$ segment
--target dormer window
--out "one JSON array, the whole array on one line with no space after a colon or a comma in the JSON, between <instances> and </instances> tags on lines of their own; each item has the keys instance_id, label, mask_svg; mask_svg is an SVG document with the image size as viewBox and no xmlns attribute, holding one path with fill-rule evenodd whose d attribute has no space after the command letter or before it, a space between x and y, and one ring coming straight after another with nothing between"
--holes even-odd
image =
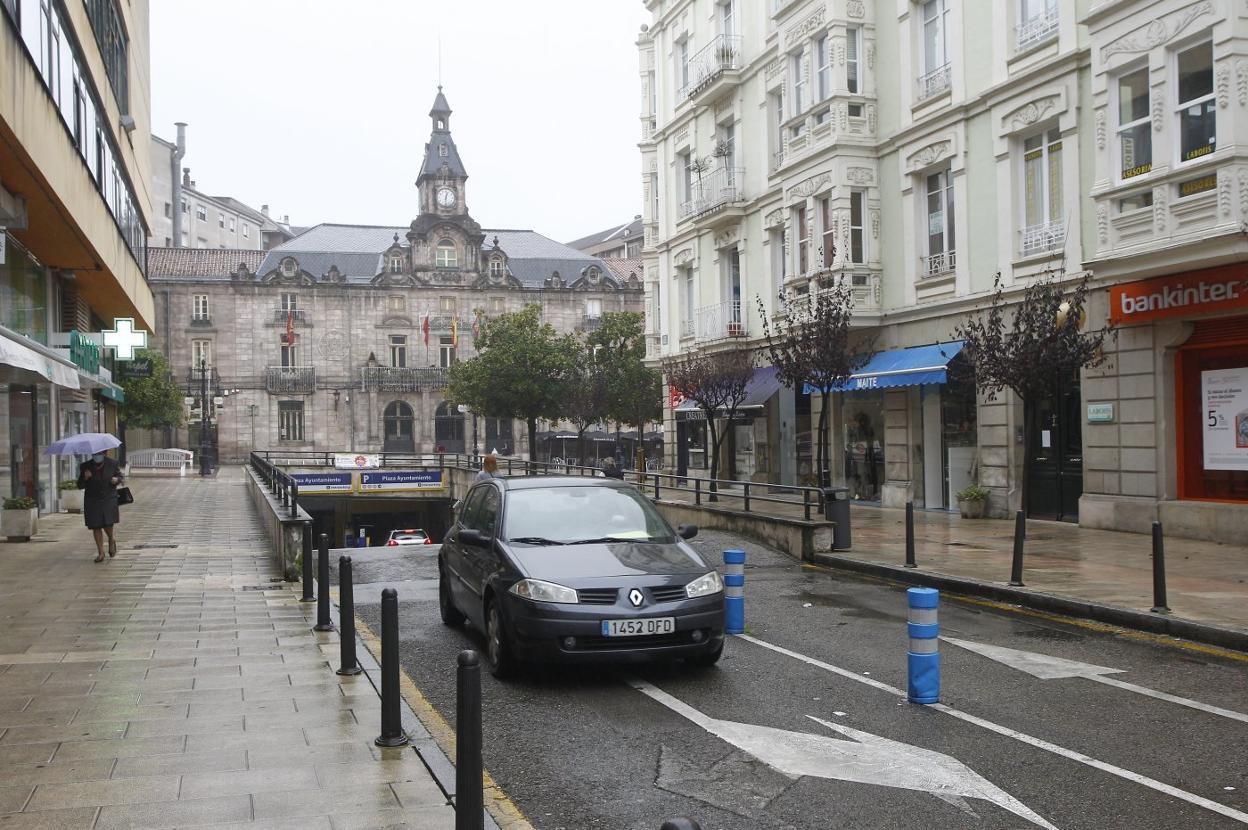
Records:
<instances>
[{"instance_id":1,"label":"dormer window","mask_svg":"<svg viewBox=\"0 0 1248 830\"><path fill-rule=\"evenodd\" d=\"M286 257L281 260L280 267L280 271L283 276L292 277L296 275L297 271L297 263L293 257Z\"/></svg>"},{"instance_id":2,"label":"dormer window","mask_svg":"<svg viewBox=\"0 0 1248 830\"><path fill-rule=\"evenodd\" d=\"M396 253L391 256L389 262L389 271L393 274L399 274L403 272L403 255L400 253Z\"/></svg>"},{"instance_id":3,"label":"dormer window","mask_svg":"<svg viewBox=\"0 0 1248 830\"><path fill-rule=\"evenodd\" d=\"M494 280L501 280L504 272L504 265L502 259L498 258L490 259L489 268L490 277Z\"/></svg>"},{"instance_id":4,"label":"dormer window","mask_svg":"<svg viewBox=\"0 0 1248 830\"><path fill-rule=\"evenodd\" d=\"M449 149L448 145L444 144L439 144L438 149L438 153L440 157L449 157Z\"/></svg>"},{"instance_id":5,"label":"dormer window","mask_svg":"<svg viewBox=\"0 0 1248 830\"><path fill-rule=\"evenodd\" d=\"M454 241L447 239L443 239L437 244L435 264L437 268L453 268L457 267L457 253Z\"/></svg>"},{"instance_id":6,"label":"dormer window","mask_svg":"<svg viewBox=\"0 0 1248 830\"><path fill-rule=\"evenodd\" d=\"M599 281L600 275L599 269L595 266L590 266L585 273L590 283L595 284Z\"/></svg>"}]
</instances>

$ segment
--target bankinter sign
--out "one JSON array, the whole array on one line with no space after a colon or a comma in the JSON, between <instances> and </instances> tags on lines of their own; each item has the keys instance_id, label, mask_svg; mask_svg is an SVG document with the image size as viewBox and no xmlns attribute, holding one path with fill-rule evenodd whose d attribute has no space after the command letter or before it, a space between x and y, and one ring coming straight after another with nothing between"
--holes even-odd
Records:
<instances>
[{"instance_id":1,"label":"bankinter sign","mask_svg":"<svg viewBox=\"0 0 1248 830\"><path fill-rule=\"evenodd\" d=\"M1189 316L1219 310L1248 309L1248 267L1236 265L1174 275L1113 286L1110 290L1110 320L1117 325L1128 325L1160 319Z\"/></svg>"}]
</instances>

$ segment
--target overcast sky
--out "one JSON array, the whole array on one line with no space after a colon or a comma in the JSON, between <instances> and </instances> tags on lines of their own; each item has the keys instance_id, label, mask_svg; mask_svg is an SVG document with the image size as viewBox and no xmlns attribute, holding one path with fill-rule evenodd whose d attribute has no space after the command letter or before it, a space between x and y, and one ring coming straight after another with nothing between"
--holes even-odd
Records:
<instances>
[{"instance_id":1,"label":"overcast sky","mask_svg":"<svg viewBox=\"0 0 1248 830\"><path fill-rule=\"evenodd\" d=\"M417 215L415 182L431 123L427 115L438 84L438 39L442 44L441 77L452 110L451 129L469 175L467 205L484 228L531 228L564 243L640 214L639 85L635 39L647 16L641 0L353 0L214 0L210 2L159 0L151 4L153 133L173 141L176 121L188 122L187 165L199 188L211 195L231 195L258 209L263 203L298 226L327 222L405 226Z\"/></svg>"}]
</instances>

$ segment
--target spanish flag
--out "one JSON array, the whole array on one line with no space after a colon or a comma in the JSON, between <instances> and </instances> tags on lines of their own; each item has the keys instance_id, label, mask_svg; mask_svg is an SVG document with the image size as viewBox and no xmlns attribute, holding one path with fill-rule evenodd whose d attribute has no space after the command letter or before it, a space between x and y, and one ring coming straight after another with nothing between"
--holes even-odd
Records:
<instances>
[{"instance_id":1,"label":"spanish flag","mask_svg":"<svg viewBox=\"0 0 1248 830\"><path fill-rule=\"evenodd\" d=\"M451 334L452 346L456 348L458 347L458 319L453 317L451 323Z\"/></svg>"}]
</instances>

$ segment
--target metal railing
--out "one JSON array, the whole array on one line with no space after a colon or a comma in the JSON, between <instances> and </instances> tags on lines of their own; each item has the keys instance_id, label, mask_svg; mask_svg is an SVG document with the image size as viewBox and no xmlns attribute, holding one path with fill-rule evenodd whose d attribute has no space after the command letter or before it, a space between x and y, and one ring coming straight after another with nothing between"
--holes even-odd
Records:
<instances>
[{"instance_id":1,"label":"metal railing","mask_svg":"<svg viewBox=\"0 0 1248 830\"><path fill-rule=\"evenodd\" d=\"M918 97L920 101L933 97L949 89L951 85L950 63L946 63L942 66L917 78Z\"/></svg>"},{"instance_id":2,"label":"metal railing","mask_svg":"<svg viewBox=\"0 0 1248 830\"><path fill-rule=\"evenodd\" d=\"M695 333L696 327L695 321L692 319L685 319L680 322L680 336L683 338L693 337Z\"/></svg>"},{"instance_id":3,"label":"metal railing","mask_svg":"<svg viewBox=\"0 0 1248 830\"><path fill-rule=\"evenodd\" d=\"M921 277L926 278L933 277L953 272L956 268L956 251L950 250L929 255L921 258Z\"/></svg>"},{"instance_id":4,"label":"metal railing","mask_svg":"<svg viewBox=\"0 0 1248 830\"><path fill-rule=\"evenodd\" d=\"M680 214L682 219L697 216L743 199L742 185L744 178L744 169L732 167L720 167L703 174L701 178L692 184L692 192L689 199L681 203Z\"/></svg>"},{"instance_id":5,"label":"metal railing","mask_svg":"<svg viewBox=\"0 0 1248 830\"><path fill-rule=\"evenodd\" d=\"M717 340L732 337L743 337L747 335L746 317L740 301L727 301L700 308L696 310L697 330L697 338L701 341Z\"/></svg>"},{"instance_id":6,"label":"metal railing","mask_svg":"<svg viewBox=\"0 0 1248 830\"><path fill-rule=\"evenodd\" d=\"M267 392L274 393L304 394L313 392L315 387L315 372L313 367L267 367L265 374L265 387Z\"/></svg>"},{"instance_id":7,"label":"metal railing","mask_svg":"<svg viewBox=\"0 0 1248 830\"><path fill-rule=\"evenodd\" d=\"M1043 12L1016 25L1016 42L1018 50L1022 50L1051 38L1057 34L1059 23L1059 14L1055 4L1047 4Z\"/></svg>"},{"instance_id":8,"label":"metal railing","mask_svg":"<svg viewBox=\"0 0 1248 830\"><path fill-rule=\"evenodd\" d=\"M361 368L361 380L364 391L401 392L410 392L440 390L447 385L447 369L438 367L396 367L378 366Z\"/></svg>"},{"instance_id":9,"label":"metal railing","mask_svg":"<svg viewBox=\"0 0 1248 830\"><path fill-rule=\"evenodd\" d=\"M727 70L735 70L741 68L741 36L721 34L715 37L689 60L689 82L679 91L682 98L693 97L711 84Z\"/></svg>"},{"instance_id":10,"label":"metal railing","mask_svg":"<svg viewBox=\"0 0 1248 830\"><path fill-rule=\"evenodd\" d=\"M1037 255L1059 249L1063 246L1065 239L1065 220L1058 219L1025 227L1020 232L1020 249L1023 256Z\"/></svg>"},{"instance_id":11,"label":"metal railing","mask_svg":"<svg viewBox=\"0 0 1248 830\"><path fill-rule=\"evenodd\" d=\"M292 314L295 322L302 324L306 322L306 310L297 309L278 308L274 309L273 318L273 322L280 323L286 323Z\"/></svg>"},{"instance_id":12,"label":"metal railing","mask_svg":"<svg viewBox=\"0 0 1248 830\"><path fill-rule=\"evenodd\" d=\"M298 483L292 476L282 470L279 465L270 460L267 452L263 456L259 453L254 451L249 454L249 463L253 470L259 475L275 498L289 513L290 518L297 518L299 514L298 497Z\"/></svg>"},{"instance_id":13,"label":"metal railing","mask_svg":"<svg viewBox=\"0 0 1248 830\"><path fill-rule=\"evenodd\" d=\"M582 322L580 328L584 331L596 331L601 327L603 320L601 315L586 315L582 318Z\"/></svg>"}]
</instances>

